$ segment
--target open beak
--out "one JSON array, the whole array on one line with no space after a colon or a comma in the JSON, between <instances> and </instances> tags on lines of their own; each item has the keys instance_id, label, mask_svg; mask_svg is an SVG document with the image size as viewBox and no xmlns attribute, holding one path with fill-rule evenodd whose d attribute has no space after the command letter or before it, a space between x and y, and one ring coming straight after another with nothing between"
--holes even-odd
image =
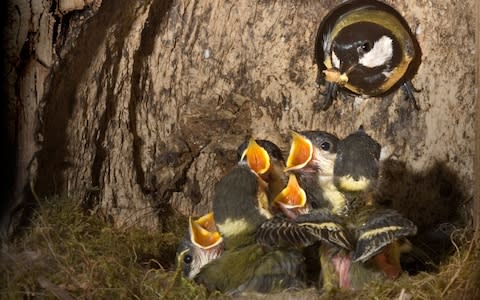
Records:
<instances>
[{"instance_id":1,"label":"open beak","mask_svg":"<svg viewBox=\"0 0 480 300\"><path fill-rule=\"evenodd\" d=\"M250 169L256 173L260 175L264 174L269 170L270 166L270 158L268 152L255 141L255 139L251 138L247 147L243 153L241 159L242 161L246 156L247 163Z\"/></svg>"},{"instance_id":2,"label":"open beak","mask_svg":"<svg viewBox=\"0 0 480 300\"><path fill-rule=\"evenodd\" d=\"M298 133L293 131L292 134L292 142L288 158L287 159L285 171L288 171L301 169L307 165L311 160L313 156L313 146L310 140Z\"/></svg>"},{"instance_id":3,"label":"open beak","mask_svg":"<svg viewBox=\"0 0 480 300\"><path fill-rule=\"evenodd\" d=\"M306 194L304 190L300 186L294 174L290 174L288 183L286 187L275 197L274 202L288 217L293 218L298 214L305 213L307 209L306 204Z\"/></svg>"},{"instance_id":4,"label":"open beak","mask_svg":"<svg viewBox=\"0 0 480 300\"><path fill-rule=\"evenodd\" d=\"M189 227L190 237L193 244L201 248L205 249L209 249L218 245L223 241L223 239L220 234L217 230L213 216L213 213L209 213L194 221L191 217L189 223Z\"/></svg>"}]
</instances>

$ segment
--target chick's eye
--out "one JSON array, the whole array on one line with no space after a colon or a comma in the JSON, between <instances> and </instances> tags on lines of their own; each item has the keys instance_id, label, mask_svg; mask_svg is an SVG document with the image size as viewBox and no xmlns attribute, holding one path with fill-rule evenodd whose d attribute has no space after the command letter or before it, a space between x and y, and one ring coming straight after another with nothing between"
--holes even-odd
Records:
<instances>
[{"instance_id":1,"label":"chick's eye","mask_svg":"<svg viewBox=\"0 0 480 300\"><path fill-rule=\"evenodd\" d=\"M323 142L320 146L322 150L327 151L329 150L331 146L330 143L326 142Z\"/></svg>"},{"instance_id":2,"label":"chick's eye","mask_svg":"<svg viewBox=\"0 0 480 300\"><path fill-rule=\"evenodd\" d=\"M364 53L365 53L371 50L371 48L372 48L370 43L368 42L363 43L361 46L358 47L358 51Z\"/></svg>"},{"instance_id":3,"label":"chick's eye","mask_svg":"<svg viewBox=\"0 0 480 300\"><path fill-rule=\"evenodd\" d=\"M192 257L190 254L186 254L188 255L185 255L183 259L184 263L189 264L191 263L193 258Z\"/></svg>"}]
</instances>

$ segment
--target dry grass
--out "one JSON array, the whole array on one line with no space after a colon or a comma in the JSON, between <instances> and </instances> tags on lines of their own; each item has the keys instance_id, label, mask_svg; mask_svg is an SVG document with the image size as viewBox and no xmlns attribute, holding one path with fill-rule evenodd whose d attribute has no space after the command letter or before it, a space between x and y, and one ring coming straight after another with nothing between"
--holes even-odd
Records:
<instances>
[{"instance_id":1,"label":"dry grass","mask_svg":"<svg viewBox=\"0 0 480 300\"><path fill-rule=\"evenodd\" d=\"M95 216L86 216L73 199L55 197L43 203L36 214L31 229L23 236L3 246L0 255L0 298L5 299L37 298L82 299L144 299L174 296L175 292L172 288L172 283L183 288L186 298L205 297L205 291L190 286L172 271L176 247L186 228L186 220L177 220L176 224L184 224L175 228L178 232L163 233L139 228L131 228L127 230L117 229Z\"/></svg>"},{"instance_id":2,"label":"dry grass","mask_svg":"<svg viewBox=\"0 0 480 300\"><path fill-rule=\"evenodd\" d=\"M410 277L405 275L395 282L388 282L381 284L372 284L364 289L358 294L359 298L394 299L480 299L480 245L478 240L469 239L465 238L466 232L460 232L461 245L456 243L457 248L455 254L448 258L440 267L438 273L421 273L415 276Z\"/></svg>"},{"instance_id":3,"label":"dry grass","mask_svg":"<svg viewBox=\"0 0 480 300\"><path fill-rule=\"evenodd\" d=\"M0 254L0 298L9 299L56 298L61 299L155 299L161 298L178 299L203 299L208 297L204 288L183 279L178 271L174 271L174 257L176 246L186 230L186 219L178 218L171 222L180 225L170 228L171 232L158 232L136 228L117 229L97 217L84 215L74 199L55 197L44 202L36 214L31 228L25 235L2 246ZM457 251L441 266L437 274L423 273L410 277L405 275L395 282L372 283L359 292L340 291L327 295L320 295L316 289L271 295L250 295L248 297L279 299L343 299L347 298L366 299L480 299L480 242L470 239L464 231L455 236ZM224 297L215 293L214 297Z\"/></svg>"}]
</instances>

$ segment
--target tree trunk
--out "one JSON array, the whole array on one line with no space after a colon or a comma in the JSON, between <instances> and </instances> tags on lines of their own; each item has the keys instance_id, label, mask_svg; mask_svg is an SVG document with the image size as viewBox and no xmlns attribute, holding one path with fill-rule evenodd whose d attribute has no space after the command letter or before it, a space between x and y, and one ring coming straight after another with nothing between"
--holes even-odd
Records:
<instances>
[{"instance_id":1,"label":"tree trunk","mask_svg":"<svg viewBox=\"0 0 480 300\"><path fill-rule=\"evenodd\" d=\"M475 170L474 175L475 179L474 182L475 186L474 195L473 215L474 219L474 227L476 235L476 240L480 240L480 118L476 117L475 133ZM476 116L480 115L480 93L478 89L480 85L480 76L479 78L480 70L480 16L480 3L478 0L475 7L476 13L476 29L475 33L476 47L476 86L477 88L475 93L476 105Z\"/></svg>"},{"instance_id":2,"label":"tree trunk","mask_svg":"<svg viewBox=\"0 0 480 300\"><path fill-rule=\"evenodd\" d=\"M34 98L20 94L25 120L19 118L18 141L17 190L23 190L31 179L38 194L65 193L79 195L86 207L97 208L118 225L131 224L159 226L171 206L186 215L199 215L210 210L214 185L235 162L235 148L249 136L271 139L287 153L290 130L322 129L344 137L361 125L384 146L390 158L382 178L388 185L384 192L386 199L426 226L451 218L453 208L471 218L470 209L473 204L475 139L474 132L475 82L474 1L440 3L429 1L386 1L398 9L416 33L423 53L422 63L413 84L422 91L415 95L421 108L416 112L400 90L388 97L364 99L343 95L326 111L317 111L314 106L322 97L315 83L316 68L313 62L313 48L317 28L323 16L341 1L220 1L104 0L101 4L72 14L71 19L79 21L65 24L67 29L59 30L46 42L50 49L57 49L58 63L52 68L51 60L34 61L19 80L38 89ZM60 4L55 10L43 9L43 16L58 23ZM422 221L424 209L437 215L432 219ZM31 177L26 174L31 157L34 161ZM40 86L49 70L45 94ZM39 131L35 130L34 114L39 114ZM94 14L88 21L84 11ZM38 132L41 139L32 144ZM46 0L42 3L63 3ZM33 155L38 146L38 155Z\"/></svg>"}]
</instances>

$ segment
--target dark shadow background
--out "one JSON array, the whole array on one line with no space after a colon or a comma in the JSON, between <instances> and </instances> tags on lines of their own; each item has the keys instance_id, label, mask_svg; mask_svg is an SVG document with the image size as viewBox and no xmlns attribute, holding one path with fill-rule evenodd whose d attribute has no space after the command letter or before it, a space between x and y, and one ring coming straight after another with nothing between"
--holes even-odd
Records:
<instances>
[{"instance_id":1,"label":"dark shadow background","mask_svg":"<svg viewBox=\"0 0 480 300\"><path fill-rule=\"evenodd\" d=\"M422 271L435 271L436 267L428 264L437 265L454 252L452 241L459 238L455 235L458 230L472 225L467 209L468 202L472 200L467 198L466 194L463 190L461 182L455 172L447 167L445 162L438 161L430 168L419 172L415 172L407 168L405 162L394 160L383 161L379 183L377 197L379 204L396 209L403 215L413 221L418 227L417 235L409 238L415 249L411 255L415 256L404 258L404 268L412 274ZM427 265L422 263L427 260Z\"/></svg>"},{"instance_id":2,"label":"dark shadow background","mask_svg":"<svg viewBox=\"0 0 480 300\"><path fill-rule=\"evenodd\" d=\"M15 175L15 162L16 158L15 151L15 117L15 111L16 99L12 99L8 98L8 89L7 72L15 72L16 70L7 68L11 58L7 57L6 44L6 26L10 20L7 9L7 1L0 2L1 25L2 29L1 34L2 45L0 49L1 65L0 65L2 77L1 86L0 117L0 137L2 150L0 156L0 219L11 203L11 199Z\"/></svg>"}]
</instances>

